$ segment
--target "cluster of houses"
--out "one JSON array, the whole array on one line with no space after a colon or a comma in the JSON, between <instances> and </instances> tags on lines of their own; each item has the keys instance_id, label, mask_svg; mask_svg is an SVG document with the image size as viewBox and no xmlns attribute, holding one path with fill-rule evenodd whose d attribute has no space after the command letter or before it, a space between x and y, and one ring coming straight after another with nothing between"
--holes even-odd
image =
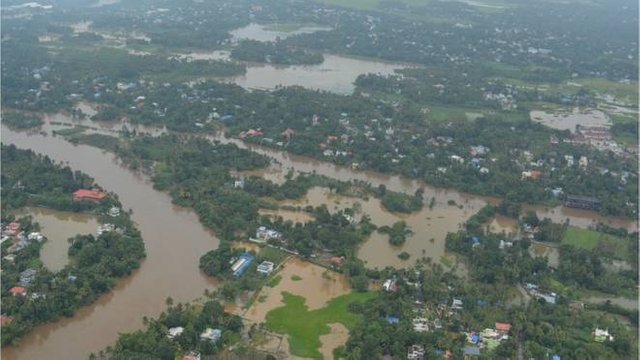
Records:
<instances>
[{"instance_id":1,"label":"cluster of houses","mask_svg":"<svg viewBox=\"0 0 640 360\"><path fill-rule=\"evenodd\" d=\"M280 241L283 239L283 235L281 232L268 228L264 226L260 226L256 231L255 238L249 240L257 243L265 243L269 240L275 240Z\"/></svg>"},{"instance_id":2,"label":"cluster of houses","mask_svg":"<svg viewBox=\"0 0 640 360\"><path fill-rule=\"evenodd\" d=\"M200 334L199 339L202 341L209 341L215 343L220 339L222 335L222 331L219 329L210 328L206 328L205 331ZM181 335L184 331L184 327L173 327L169 329L168 328L168 332L167 336L169 339L173 339Z\"/></svg>"},{"instance_id":3,"label":"cluster of houses","mask_svg":"<svg viewBox=\"0 0 640 360\"><path fill-rule=\"evenodd\" d=\"M480 349L485 348L489 350L493 350L503 341L507 340L510 336L508 334L512 326L511 324L507 323L496 322L494 329L487 328L480 332L472 332L466 333L467 337L467 342Z\"/></svg>"},{"instance_id":4,"label":"cluster of houses","mask_svg":"<svg viewBox=\"0 0 640 360\"><path fill-rule=\"evenodd\" d=\"M8 254L2 259L13 262L15 259L15 253L21 250L33 242L41 242L44 240L44 236L38 232L33 232L26 234L22 229L20 223L14 221L2 226L2 236L0 242L0 244L10 241L14 243L7 249Z\"/></svg>"},{"instance_id":5,"label":"cluster of houses","mask_svg":"<svg viewBox=\"0 0 640 360\"><path fill-rule=\"evenodd\" d=\"M589 126L577 125L575 131L570 138L564 140L564 142L576 145L589 145L594 147L600 151L609 151L618 156L624 155L625 149L614 140L609 128L604 126Z\"/></svg>"}]
</instances>

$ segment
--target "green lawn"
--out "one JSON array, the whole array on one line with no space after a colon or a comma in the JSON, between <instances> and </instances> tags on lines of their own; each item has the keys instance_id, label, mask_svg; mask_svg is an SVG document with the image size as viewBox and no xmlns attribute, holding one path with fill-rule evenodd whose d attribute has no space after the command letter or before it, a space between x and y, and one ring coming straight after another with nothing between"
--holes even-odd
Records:
<instances>
[{"instance_id":1,"label":"green lawn","mask_svg":"<svg viewBox=\"0 0 640 360\"><path fill-rule=\"evenodd\" d=\"M340 323L350 330L360 321L360 316L348 311L348 304L365 301L375 296L375 293L350 293L333 299L324 308L309 311L304 297L294 295L287 292L282 292L284 305L269 312L266 316L266 326L271 330L289 335L290 351L292 355L317 359L322 359L322 354L317 350L321 347L320 336L329 333L330 329L327 325L333 323Z\"/></svg>"},{"instance_id":2,"label":"green lawn","mask_svg":"<svg viewBox=\"0 0 640 360\"><path fill-rule=\"evenodd\" d=\"M611 235L598 232L593 230L576 228L577 227L568 227L561 242L569 245L588 250L592 250L599 246L610 251L615 258L625 259L629 256L627 254L628 248L628 242L621 238Z\"/></svg>"}]
</instances>

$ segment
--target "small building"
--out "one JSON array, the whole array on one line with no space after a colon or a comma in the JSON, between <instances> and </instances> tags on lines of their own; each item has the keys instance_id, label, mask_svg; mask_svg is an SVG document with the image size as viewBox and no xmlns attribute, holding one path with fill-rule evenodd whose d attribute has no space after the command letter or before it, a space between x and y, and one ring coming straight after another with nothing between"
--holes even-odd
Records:
<instances>
[{"instance_id":1,"label":"small building","mask_svg":"<svg viewBox=\"0 0 640 360\"><path fill-rule=\"evenodd\" d=\"M237 277L241 276L251 264L253 262L254 258L253 256L248 253L245 253L240 256L240 258L232 265L231 269L233 273L234 276Z\"/></svg>"},{"instance_id":2,"label":"small building","mask_svg":"<svg viewBox=\"0 0 640 360\"><path fill-rule=\"evenodd\" d=\"M499 249L504 250L502 249L513 247L513 242L506 241L504 240L500 240L499 247Z\"/></svg>"},{"instance_id":3,"label":"small building","mask_svg":"<svg viewBox=\"0 0 640 360\"><path fill-rule=\"evenodd\" d=\"M480 356L481 352L481 351L480 347L476 346L467 346L463 348L463 353L465 358L476 357Z\"/></svg>"},{"instance_id":4,"label":"small building","mask_svg":"<svg viewBox=\"0 0 640 360\"><path fill-rule=\"evenodd\" d=\"M496 322L495 325L495 329L499 332L505 333L510 331L510 330L512 326L511 324L507 323Z\"/></svg>"},{"instance_id":5,"label":"small building","mask_svg":"<svg viewBox=\"0 0 640 360\"><path fill-rule=\"evenodd\" d=\"M345 259L345 257L343 256L334 256L330 258L330 263L335 266L340 266L344 263Z\"/></svg>"},{"instance_id":6,"label":"small building","mask_svg":"<svg viewBox=\"0 0 640 360\"><path fill-rule=\"evenodd\" d=\"M286 137L288 139L292 137L295 133L295 131L294 130L290 128L286 128L281 134L281 136Z\"/></svg>"},{"instance_id":7,"label":"small building","mask_svg":"<svg viewBox=\"0 0 640 360\"><path fill-rule=\"evenodd\" d=\"M463 309L463 303L461 299L458 299L454 298L452 302L451 308L456 310L461 309Z\"/></svg>"},{"instance_id":8,"label":"small building","mask_svg":"<svg viewBox=\"0 0 640 360\"><path fill-rule=\"evenodd\" d=\"M399 317L398 317L394 315L388 315L385 317L385 321L390 324L398 324L400 320Z\"/></svg>"},{"instance_id":9,"label":"small building","mask_svg":"<svg viewBox=\"0 0 640 360\"><path fill-rule=\"evenodd\" d=\"M14 318L15 317L3 315L0 315L0 325L7 325L13 322Z\"/></svg>"},{"instance_id":10,"label":"small building","mask_svg":"<svg viewBox=\"0 0 640 360\"><path fill-rule=\"evenodd\" d=\"M425 332L429 330L428 326L428 322L427 319L421 317L417 317L412 320L412 323L414 331L419 332Z\"/></svg>"},{"instance_id":11,"label":"small building","mask_svg":"<svg viewBox=\"0 0 640 360\"><path fill-rule=\"evenodd\" d=\"M108 215L112 217L116 217L120 215L120 209L118 207L114 206L113 207L112 206L108 212Z\"/></svg>"},{"instance_id":12,"label":"small building","mask_svg":"<svg viewBox=\"0 0 640 360\"><path fill-rule=\"evenodd\" d=\"M217 329L207 328L204 332L200 334L200 339L204 341L210 341L215 343L216 342L221 338L222 332L220 329Z\"/></svg>"},{"instance_id":13,"label":"small building","mask_svg":"<svg viewBox=\"0 0 640 360\"><path fill-rule=\"evenodd\" d=\"M277 240L281 240L282 238L282 233L279 232L275 230L269 229L264 226L261 226L257 229L256 234L256 238L260 240L266 241L272 239Z\"/></svg>"},{"instance_id":14,"label":"small building","mask_svg":"<svg viewBox=\"0 0 640 360\"><path fill-rule=\"evenodd\" d=\"M11 296L16 296L20 295L21 296L25 296L27 292L26 288L22 286L14 286L8 291L13 295Z\"/></svg>"},{"instance_id":15,"label":"small building","mask_svg":"<svg viewBox=\"0 0 640 360\"><path fill-rule=\"evenodd\" d=\"M263 274L268 275L273 271L274 267L274 262L264 261L257 267L257 271Z\"/></svg>"},{"instance_id":16,"label":"small building","mask_svg":"<svg viewBox=\"0 0 640 360\"><path fill-rule=\"evenodd\" d=\"M425 351L423 346L421 345L413 345L408 348L407 355L407 359L414 360L421 360L425 358Z\"/></svg>"},{"instance_id":17,"label":"small building","mask_svg":"<svg viewBox=\"0 0 640 360\"><path fill-rule=\"evenodd\" d=\"M588 158L585 156L581 156L578 162L580 168L585 169L588 167L588 162L589 164Z\"/></svg>"},{"instance_id":18,"label":"small building","mask_svg":"<svg viewBox=\"0 0 640 360\"><path fill-rule=\"evenodd\" d=\"M190 351L189 353L183 355L181 359L182 360L201 360L201 357L200 353L194 351Z\"/></svg>"},{"instance_id":19,"label":"small building","mask_svg":"<svg viewBox=\"0 0 640 360\"><path fill-rule=\"evenodd\" d=\"M16 236L21 231L21 227L20 223L16 222L12 222L8 224L7 224L4 231L8 236Z\"/></svg>"},{"instance_id":20,"label":"small building","mask_svg":"<svg viewBox=\"0 0 640 360\"><path fill-rule=\"evenodd\" d=\"M41 242L44 238L43 235L38 232L32 232L27 236L28 240L33 241Z\"/></svg>"},{"instance_id":21,"label":"small building","mask_svg":"<svg viewBox=\"0 0 640 360\"><path fill-rule=\"evenodd\" d=\"M36 269L30 268L29 268L20 273L20 277L19 281L20 285L25 286L27 286L33 282L37 273Z\"/></svg>"},{"instance_id":22,"label":"small building","mask_svg":"<svg viewBox=\"0 0 640 360\"><path fill-rule=\"evenodd\" d=\"M594 337L594 340L601 343L607 341L613 341L614 337L608 332L608 329L604 330L597 328L596 328L593 333Z\"/></svg>"},{"instance_id":23,"label":"small building","mask_svg":"<svg viewBox=\"0 0 640 360\"><path fill-rule=\"evenodd\" d=\"M383 284L382 289L387 292L395 292L398 290L396 280L394 279L387 279Z\"/></svg>"},{"instance_id":24,"label":"small building","mask_svg":"<svg viewBox=\"0 0 640 360\"><path fill-rule=\"evenodd\" d=\"M85 200L96 201L98 202L103 200L106 196L107 195L103 192L95 190L79 189L73 193L73 200L76 201Z\"/></svg>"},{"instance_id":25,"label":"small building","mask_svg":"<svg viewBox=\"0 0 640 360\"><path fill-rule=\"evenodd\" d=\"M96 232L96 236L99 236L105 233L111 232L115 230L115 225L113 224L108 223L100 225L99 225Z\"/></svg>"},{"instance_id":26,"label":"small building","mask_svg":"<svg viewBox=\"0 0 640 360\"><path fill-rule=\"evenodd\" d=\"M241 178L234 181L234 188L244 189L245 183L244 179Z\"/></svg>"},{"instance_id":27,"label":"small building","mask_svg":"<svg viewBox=\"0 0 640 360\"><path fill-rule=\"evenodd\" d=\"M592 210L596 210L596 211L600 209L601 203L598 199L592 197L573 195L567 195L563 204L568 207L585 209Z\"/></svg>"},{"instance_id":28,"label":"small building","mask_svg":"<svg viewBox=\"0 0 640 360\"><path fill-rule=\"evenodd\" d=\"M168 330L168 334L167 337L171 339L175 338L175 337L179 336L184 332L184 328L182 327L173 327Z\"/></svg>"}]
</instances>

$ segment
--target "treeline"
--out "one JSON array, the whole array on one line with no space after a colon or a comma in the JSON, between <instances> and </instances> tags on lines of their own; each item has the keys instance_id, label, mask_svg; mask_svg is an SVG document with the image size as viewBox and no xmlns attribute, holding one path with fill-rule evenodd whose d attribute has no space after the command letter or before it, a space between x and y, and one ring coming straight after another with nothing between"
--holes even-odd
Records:
<instances>
[{"instance_id":1,"label":"treeline","mask_svg":"<svg viewBox=\"0 0 640 360\"><path fill-rule=\"evenodd\" d=\"M56 320L63 316L72 316L76 310L93 302L116 285L117 280L130 274L145 256L144 246L140 233L126 211L115 217L105 215L112 206L122 207L114 194L110 194L100 203L71 200L73 191L93 186L93 180L86 175L53 163L49 158L10 146L2 145L2 224L16 220L10 212L24 206L45 206L59 210L92 212L102 221L107 221L115 226L115 231L104 233L98 236L80 235L70 239L69 257L71 262L60 271L52 272L45 268L39 258L42 242L31 241L23 248L14 252L14 261L6 260L13 241L7 241L2 248L3 265L2 278L2 314L12 319L10 323L2 325L2 346L15 345L23 335L39 324ZM22 295L13 295L9 290L18 284L25 269L34 272L33 280L24 285L26 292ZM29 218L18 219L25 234L38 229Z\"/></svg>"},{"instance_id":2,"label":"treeline","mask_svg":"<svg viewBox=\"0 0 640 360\"><path fill-rule=\"evenodd\" d=\"M271 42L266 42L251 40L243 40L232 50L231 55L233 58L244 61L258 62L288 65L304 65L319 64L323 62L324 58L322 54L307 51L297 48L284 45L281 41Z\"/></svg>"},{"instance_id":3,"label":"treeline","mask_svg":"<svg viewBox=\"0 0 640 360\"><path fill-rule=\"evenodd\" d=\"M238 316L225 313L222 305L218 302L209 300L202 304L181 304L173 305L172 299L167 298L168 309L156 319L150 319L144 318L145 329L120 334L114 345L110 346L96 354L91 354L90 359L152 359L173 360L194 351L206 357L219 353L229 345L238 342L240 339L243 327L242 319ZM201 334L208 328L221 330L221 337L216 341L199 338ZM170 328L183 327L182 333L172 338L168 336Z\"/></svg>"},{"instance_id":4,"label":"treeline","mask_svg":"<svg viewBox=\"0 0 640 360\"><path fill-rule=\"evenodd\" d=\"M28 129L40 127L44 123L42 119L39 115L32 114L28 114L17 112L4 112L2 115L2 122L12 127L19 129Z\"/></svg>"}]
</instances>

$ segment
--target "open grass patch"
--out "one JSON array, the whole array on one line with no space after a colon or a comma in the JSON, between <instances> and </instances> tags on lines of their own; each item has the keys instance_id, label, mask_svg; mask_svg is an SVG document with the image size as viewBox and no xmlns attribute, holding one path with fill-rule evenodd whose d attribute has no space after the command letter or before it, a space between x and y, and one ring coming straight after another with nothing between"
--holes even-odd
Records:
<instances>
[{"instance_id":1,"label":"open grass patch","mask_svg":"<svg viewBox=\"0 0 640 360\"><path fill-rule=\"evenodd\" d=\"M53 133L57 135L66 136L70 136L84 132L87 128L84 126L74 126L76 127L66 129L54 130Z\"/></svg>"},{"instance_id":2,"label":"open grass patch","mask_svg":"<svg viewBox=\"0 0 640 360\"><path fill-rule=\"evenodd\" d=\"M272 262L277 265L286 259L290 254L278 249L266 246L261 249L259 254L264 260Z\"/></svg>"},{"instance_id":3,"label":"open grass patch","mask_svg":"<svg viewBox=\"0 0 640 360\"><path fill-rule=\"evenodd\" d=\"M616 258L627 259L628 241L622 238L588 229L582 229L574 227L568 227L561 241L562 243L590 251L596 249L596 248Z\"/></svg>"},{"instance_id":4,"label":"open grass patch","mask_svg":"<svg viewBox=\"0 0 640 360\"><path fill-rule=\"evenodd\" d=\"M119 148L120 142L118 138L112 136L100 134L84 134L80 133L73 136L71 140L75 143L84 144L100 148L101 149L109 151L114 152Z\"/></svg>"},{"instance_id":5,"label":"open grass patch","mask_svg":"<svg viewBox=\"0 0 640 360\"><path fill-rule=\"evenodd\" d=\"M292 275L291 278L292 281L301 281L302 279L303 278L297 275Z\"/></svg>"},{"instance_id":6,"label":"open grass patch","mask_svg":"<svg viewBox=\"0 0 640 360\"><path fill-rule=\"evenodd\" d=\"M351 293L334 298L324 308L309 311L305 303L305 298L286 292L282 292L284 305L269 312L266 316L266 325L270 330L289 335L290 352L294 355L316 359L323 359L319 349L321 345L320 336L330 332L329 323L340 323L348 329L352 329L360 320L360 316L348 311L348 306L353 303L363 302L375 296L375 293Z\"/></svg>"},{"instance_id":7,"label":"open grass patch","mask_svg":"<svg viewBox=\"0 0 640 360\"><path fill-rule=\"evenodd\" d=\"M266 286L274 288L272 287L274 287L278 285L282 279L282 276L280 275L276 275L267 281Z\"/></svg>"}]
</instances>

